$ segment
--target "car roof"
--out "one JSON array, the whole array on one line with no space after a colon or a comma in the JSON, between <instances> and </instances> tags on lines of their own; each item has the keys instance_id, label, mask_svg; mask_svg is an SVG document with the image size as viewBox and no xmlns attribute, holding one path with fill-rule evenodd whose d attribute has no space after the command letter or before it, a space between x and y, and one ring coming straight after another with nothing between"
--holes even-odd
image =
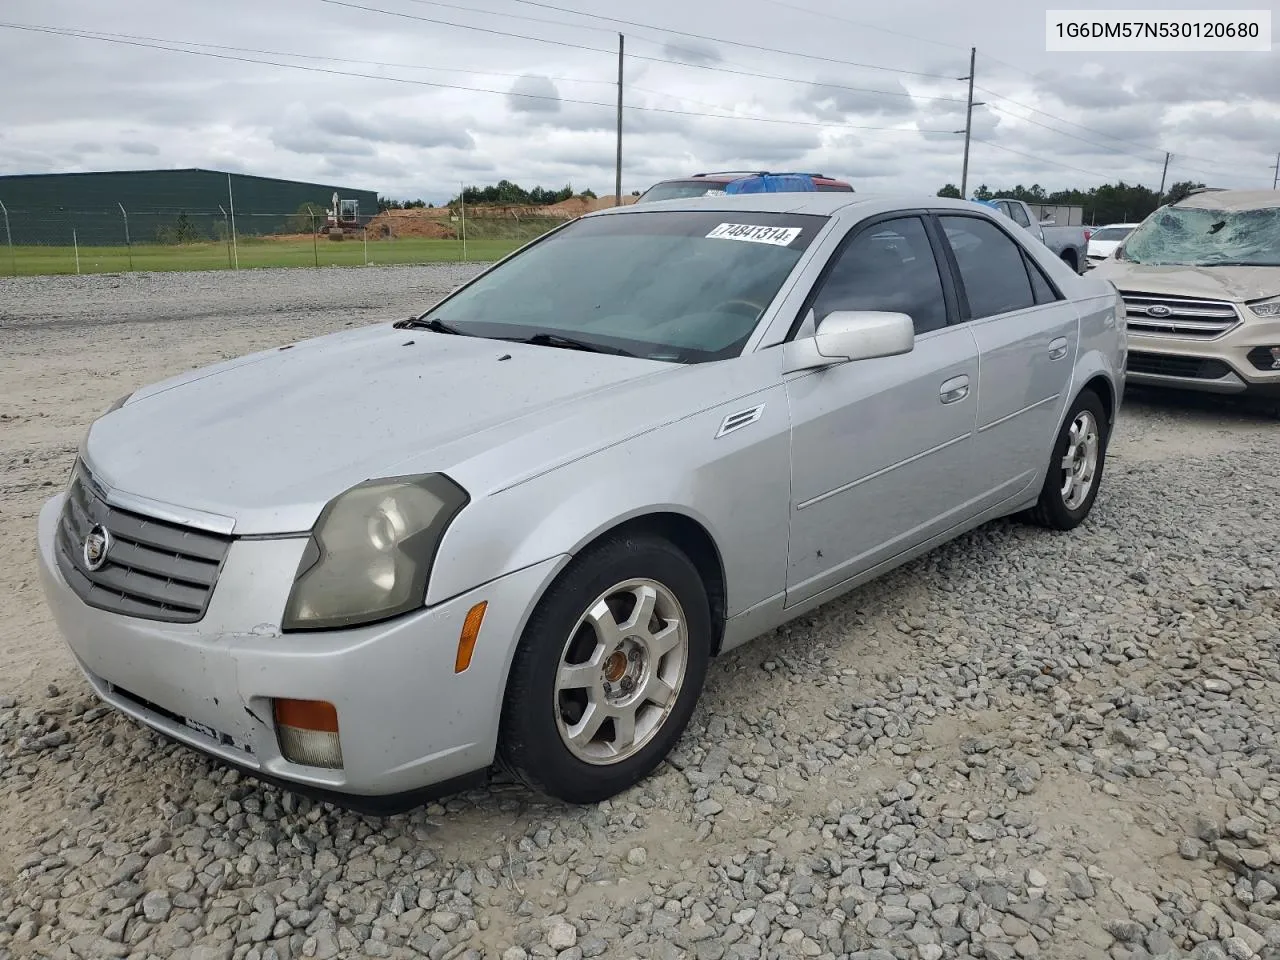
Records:
<instances>
[{"instance_id":1,"label":"car roof","mask_svg":"<svg viewBox=\"0 0 1280 960\"><path fill-rule=\"evenodd\" d=\"M1280 191L1268 190L1207 190L1189 196L1171 205L1179 209L1201 209L1231 211L1240 211L1271 208L1280 208Z\"/></svg>"},{"instance_id":2,"label":"car roof","mask_svg":"<svg viewBox=\"0 0 1280 960\"><path fill-rule=\"evenodd\" d=\"M785 171L781 172L771 171L713 171L713 172L693 174L688 176L670 178L660 181L656 185L671 183L708 182L726 183L741 179L765 176L807 176L817 180L832 182L844 182L823 174L804 171L795 172Z\"/></svg>"},{"instance_id":3,"label":"car roof","mask_svg":"<svg viewBox=\"0 0 1280 960\"><path fill-rule=\"evenodd\" d=\"M849 208L859 207L859 215L873 215L880 212L914 209L950 209L972 213L990 210L972 202L919 194L891 195L798 191L789 192L731 195L714 195L653 201L640 205L606 208L586 216L640 215L672 211L714 211L752 213L789 213L831 216Z\"/></svg>"}]
</instances>

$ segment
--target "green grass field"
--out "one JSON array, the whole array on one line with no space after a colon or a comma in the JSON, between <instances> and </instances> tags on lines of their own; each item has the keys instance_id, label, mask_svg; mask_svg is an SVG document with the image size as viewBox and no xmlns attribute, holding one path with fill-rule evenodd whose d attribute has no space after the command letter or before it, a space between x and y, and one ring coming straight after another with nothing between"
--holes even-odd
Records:
<instances>
[{"instance_id":1,"label":"green grass field","mask_svg":"<svg viewBox=\"0 0 1280 960\"><path fill-rule=\"evenodd\" d=\"M314 242L309 238L280 240L242 239L237 243L238 268L341 266L416 264L464 260L461 241L412 238L370 241L367 246L358 238L336 242L320 236ZM226 243L210 242L177 245L135 244L131 252L125 247L79 247L79 272L83 274L141 271L229 270L235 261ZM0 277L11 275L77 274L76 253L74 247L20 246L9 249L0 244ZM523 244L523 239L468 239L465 260L487 262L499 259Z\"/></svg>"}]
</instances>

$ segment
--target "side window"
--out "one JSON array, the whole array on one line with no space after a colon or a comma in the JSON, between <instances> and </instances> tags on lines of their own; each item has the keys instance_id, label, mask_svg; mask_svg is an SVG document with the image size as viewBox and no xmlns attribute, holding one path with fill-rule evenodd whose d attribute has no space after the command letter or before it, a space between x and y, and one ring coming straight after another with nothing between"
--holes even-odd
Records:
<instances>
[{"instance_id":1,"label":"side window","mask_svg":"<svg viewBox=\"0 0 1280 960\"><path fill-rule=\"evenodd\" d=\"M955 256L973 319L980 319L1034 306L1036 302L1021 249L1016 243L993 223L984 218L944 215L939 218Z\"/></svg>"},{"instance_id":2,"label":"side window","mask_svg":"<svg viewBox=\"0 0 1280 960\"><path fill-rule=\"evenodd\" d=\"M1054 302L1060 299L1049 282L1043 271L1033 258L1024 252L1024 256L1028 273L1030 277L1035 303L1039 305Z\"/></svg>"},{"instance_id":3,"label":"side window","mask_svg":"<svg viewBox=\"0 0 1280 960\"><path fill-rule=\"evenodd\" d=\"M912 317L916 335L944 327L947 322L946 304L939 271L924 225L918 217L905 217L878 223L864 229L845 245L822 284L813 303L817 323L833 311L865 310L904 313Z\"/></svg>"},{"instance_id":4,"label":"side window","mask_svg":"<svg viewBox=\"0 0 1280 960\"><path fill-rule=\"evenodd\" d=\"M1011 203L1009 205L1012 212L1012 216L1016 223L1024 227L1030 227L1030 222L1025 210L1020 204L1015 204Z\"/></svg>"}]
</instances>

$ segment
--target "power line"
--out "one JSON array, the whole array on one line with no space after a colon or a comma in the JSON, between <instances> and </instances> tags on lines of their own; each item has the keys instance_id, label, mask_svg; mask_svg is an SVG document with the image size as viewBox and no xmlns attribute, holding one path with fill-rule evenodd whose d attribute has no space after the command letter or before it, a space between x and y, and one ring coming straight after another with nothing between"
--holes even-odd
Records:
<instances>
[{"instance_id":1,"label":"power line","mask_svg":"<svg viewBox=\"0 0 1280 960\"><path fill-rule=\"evenodd\" d=\"M269 66L328 75L393 82L410 85L490 94L581 105L616 108L614 103L475 87L399 77L338 70L322 67L263 60L174 46L165 46L166 40L153 43L96 35L90 32L62 28L0 22L0 28L11 29L146 48L223 60ZM657 107L630 105L626 109L646 112L709 119L731 120L825 128L863 130L896 133L942 133L949 132L939 129L890 127L754 116L738 114L716 114Z\"/></svg>"},{"instance_id":2,"label":"power line","mask_svg":"<svg viewBox=\"0 0 1280 960\"><path fill-rule=\"evenodd\" d=\"M952 81L954 77L838 59L800 52L714 37L641 22L626 20L555 5L537 0L513 0L516 2L531 6L643 29L653 30L704 41L805 59L933 79ZM431 3L435 0L412 0L419 3Z\"/></svg>"},{"instance_id":3,"label":"power line","mask_svg":"<svg viewBox=\"0 0 1280 960\"><path fill-rule=\"evenodd\" d=\"M1122 138L1106 132L1048 112L987 88L976 85L976 89L1014 105L1032 112L1086 131L1097 134L1111 140L1144 149L1148 149L1162 153L1169 152L1165 147L1157 144L1146 144ZM1179 156L1217 166L1219 161L1183 154Z\"/></svg>"},{"instance_id":4,"label":"power line","mask_svg":"<svg viewBox=\"0 0 1280 960\"><path fill-rule=\"evenodd\" d=\"M973 136L973 141L987 145L1008 153L1036 161L1038 163L1044 163L1073 170L1095 176L1101 177L1105 180L1109 180L1111 174L1102 173L1098 171L1085 169L1057 161L1047 160L1042 157L1009 148L997 143Z\"/></svg>"},{"instance_id":5,"label":"power line","mask_svg":"<svg viewBox=\"0 0 1280 960\"><path fill-rule=\"evenodd\" d=\"M713 64L641 55L634 53L627 54L629 58L749 77L837 89L846 91L937 102L966 102L961 98L918 95L905 91L889 91L762 73L737 62L719 59ZM475 13L482 13L545 24L597 31L612 34L612 29L568 22L563 20L534 17L480 9L438 0L410 0L415 3ZM662 40L639 36L641 40L673 50L699 56L704 52L673 45ZM377 11L392 15L403 15L388 11ZM451 24L466 29L469 25ZM740 71L727 67L742 67ZM597 16L593 14L579 14L585 16ZM663 31L667 28L650 28ZM769 0L776 3L782 0Z\"/></svg>"},{"instance_id":6,"label":"power line","mask_svg":"<svg viewBox=\"0 0 1280 960\"><path fill-rule=\"evenodd\" d=\"M914 95L908 92L877 90L827 82L813 81L755 71L736 70L712 64L704 64L632 53L629 58L753 78L771 80L863 93L942 102L966 102L959 98ZM616 51L565 41L513 33L490 28L389 10L341 0L320 0L328 4L411 20L475 31L510 38L553 44L559 46L615 55ZM437 0L414 0L420 3L435 3Z\"/></svg>"},{"instance_id":7,"label":"power line","mask_svg":"<svg viewBox=\"0 0 1280 960\"><path fill-rule=\"evenodd\" d=\"M603 33L613 35L617 32L612 28L594 26L589 24L575 23L560 19L555 19L516 14L508 11L494 11L467 5L451 3L444 0L410 0L424 5L462 11L467 13L480 14L507 19L511 19ZM671 49L693 54L696 56L701 52L672 46ZM663 41L649 41L659 43Z\"/></svg>"},{"instance_id":8,"label":"power line","mask_svg":"<svg viewBox=\"0 0 1280 960\"><path fill-rule=\"evenodd\" d=\"M997 58L989 54L979 51L979 55L986 59L1019 73L1021 73L1033 79L1037 79L1037 74Z\"/></svg>"},{"instance_id":9,"label":"power line","mask_svg":"<svg viewBox=\"0 0 1280 960\"><path fill-rule=\"evenodd\" d=\"M893 30L868 23L854 20L826 11L813 9L780 0L764 0L769 3L811 16L817 16L876 31L917 41L957 50L968 50L967 46L922 37Z\"/></svg>"},{"instance_id":10,"label":"power line","mask_svg":"<svg viewBox=\"0 0 1280 960\"><path fill-rule=\"evenodd\" d=\"M80 30L82 34L142 41L291 58L399 69L406 69L523 79L532 74L429 66L418 64L365 60L225 45L204 42L159 38L140 35L91 30ZM630 90L720 110L728 109L719 105L667 92L630 85ZM566 77L537 74L538 77L560 83L576 83L602 85L612 88L617 84L614 80L574 77Z\"/></svg>"},{"instance_id":11,"label":"power line","mask_svg":"<svg viewBox=\"0 0 1280 960\"><path fill-rule=\"evenodd\" d=\"M1116 146L1101 143L1061 130L1028 117L1019 116L992 104L987 104L993 111L1019 121L1028 123L1080 142L1085 143L1105 151L1139 160L1153 165L1157 162L1161 162L1160 158L1145 157L1141 155L1124 150ZM1199 173L1196 168L1183 164L1181 169ZM1222 177L1223 173L1217 172L1209 175ZM1226 174L1236 179L1243 179L1230 174ZM1171 151L1164 151L1167 157ZM1171 154L1176 158L1178 154Z\"/></svg>"},{"instance_id":12,"label":"power line","mask_svg":"<svg viewBox=\"0 0 1280 960\"><path fill-rule=\"evenodd\" d=\"M346 58L323 55L216 44L206 42L152 37L148 36L83 29L77 29L72 35L84 35L84 39L115 38L272 56L387 68L514 78L525 78L529 73L508 73L498 71L429 66L417 64ZM616 82L612 80L538 75L555 82L599 84L613 87ZM60 30L64 28L48 28L52 30Z\"/></svg>"},{"instance_id":13,"label":"power line","mask_svg":"<svg viewBox=\"0 0 1280 960\"><path fill-rule=\"evenodd\" d=\"M990 109L999 114L1016 120L1034 125L1080 142L1086 143L1104 150L1117 153L1138 159L1153 163L1157 161L1121 149L1115 146L1099 143L1053 127L1028 117L1023 117L1005 110L993 104L986 104Z\"/></svg>"}]
</instances>

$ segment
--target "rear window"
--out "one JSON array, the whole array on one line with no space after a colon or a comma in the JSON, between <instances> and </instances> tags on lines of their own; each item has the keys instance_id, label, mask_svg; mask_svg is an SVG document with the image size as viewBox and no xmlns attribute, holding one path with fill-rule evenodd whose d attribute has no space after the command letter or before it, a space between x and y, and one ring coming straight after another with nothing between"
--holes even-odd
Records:
<instances>
[{"instance_id":1,"label":"rear window","mask_svg":"<svg viewBox=\"0 0 1280 960\"><path fill-rule=\"evenodd\" d=\"M1091 239L1103 241L1118 241L1122 240L1130 234L1134 228L1132 227L1109 227L1094 231L1091 235Z\"/></svg>"},{"instance_id":2,"label":"rear window","mask_svg":"<svg viewBox=\"0 0 1280 960\"><path fill-rule=\"evenodd\" d=\"M724 184L714 180L697 179L685 181L669 181L654 185L639 198L638 202L642 202L692 198L708 195L721 195L725 193Z\"/></svg>"}]
</instances>

